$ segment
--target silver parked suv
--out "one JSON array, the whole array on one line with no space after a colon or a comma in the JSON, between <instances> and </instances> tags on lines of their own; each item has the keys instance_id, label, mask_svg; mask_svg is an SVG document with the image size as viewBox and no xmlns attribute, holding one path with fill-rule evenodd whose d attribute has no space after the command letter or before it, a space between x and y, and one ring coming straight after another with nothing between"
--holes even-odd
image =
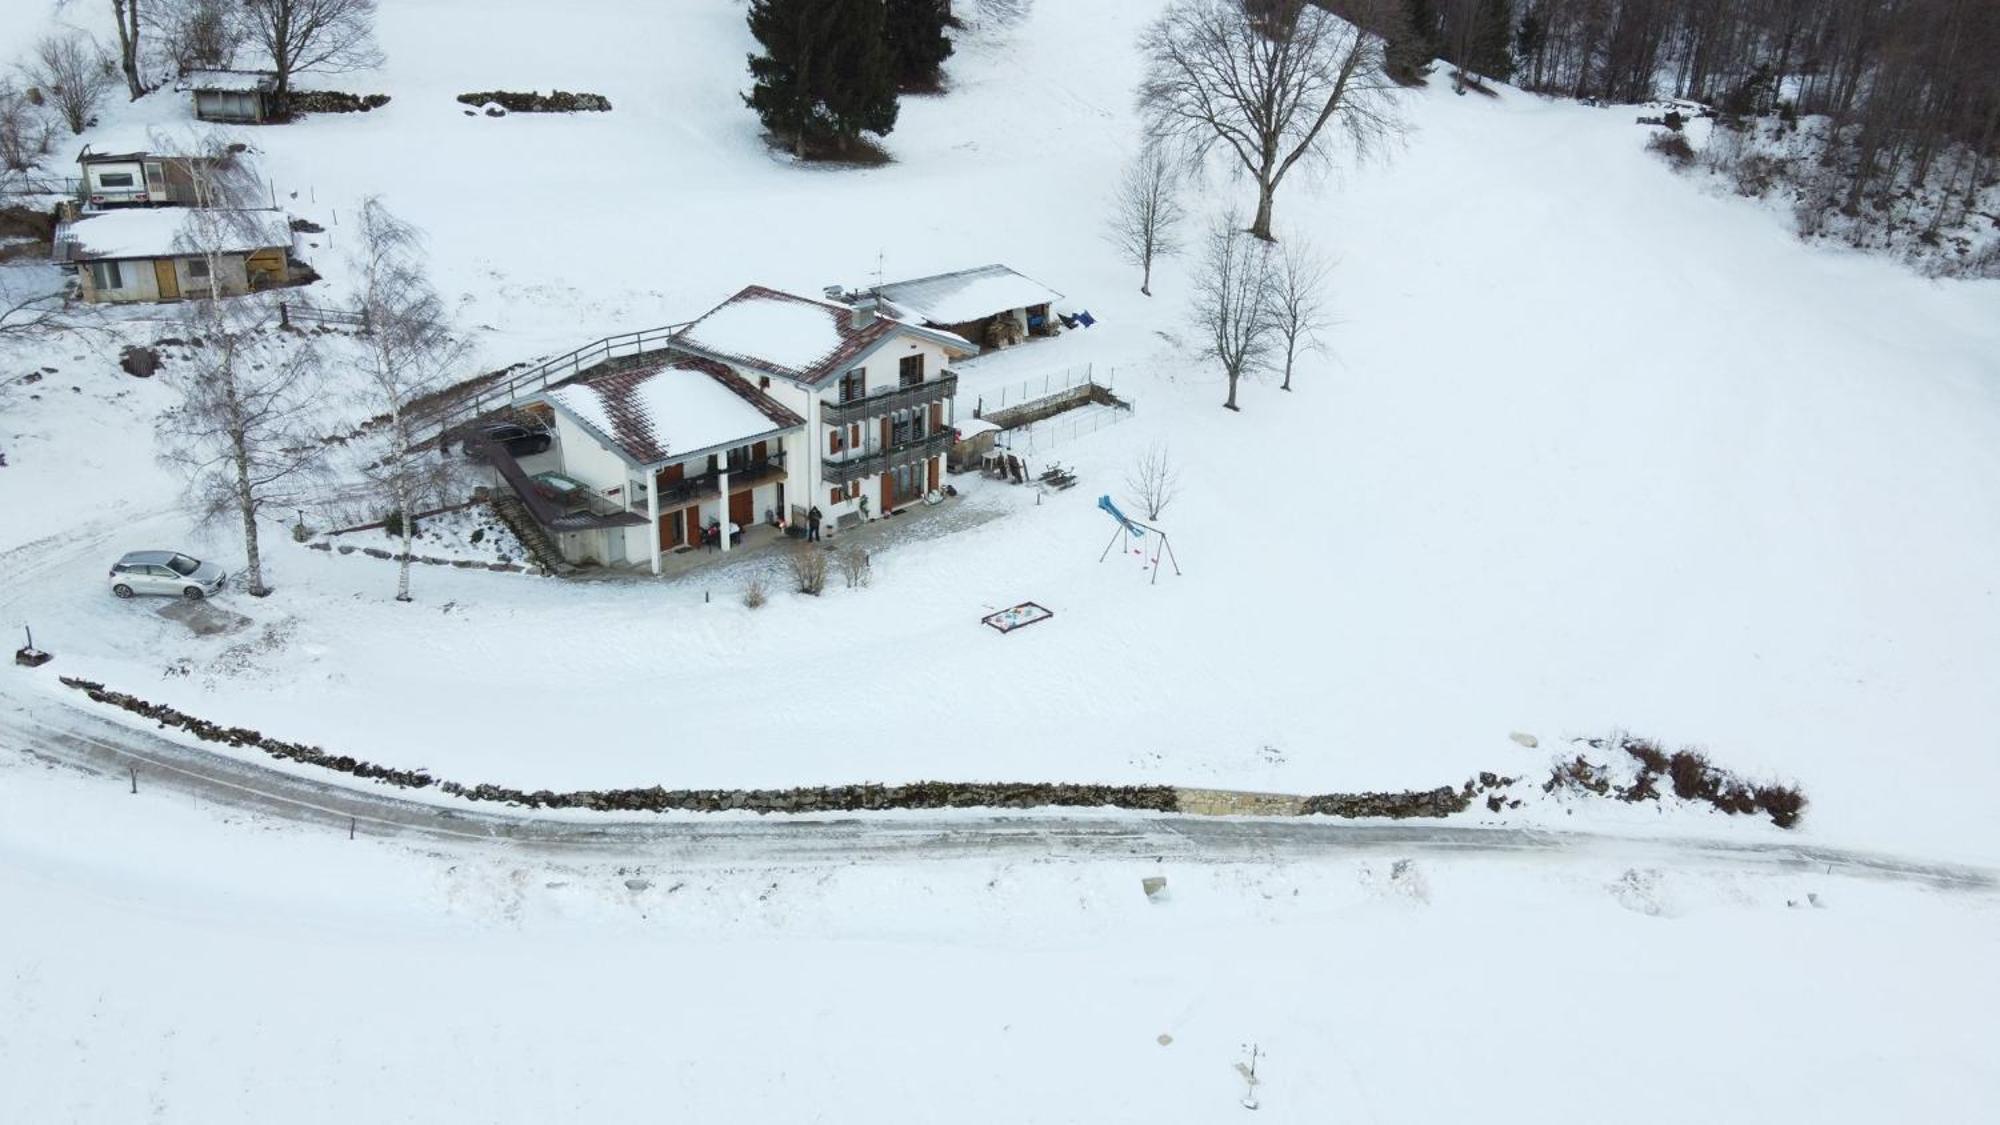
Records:
<instances>
[{"instance_id":1,"label":"silver parked suv","mask_svg":"<svg viewBox=\"0 0 2000 1125\"><path fill-rule=\"evenodd\" d=\"M137 594L155 594L184 597L189 600L199 600L220 591L227 576L222 568L173 551L135 551L125 555L110 571L111 590L118 598L129 598Z\"/></svg>"}]
</instances>

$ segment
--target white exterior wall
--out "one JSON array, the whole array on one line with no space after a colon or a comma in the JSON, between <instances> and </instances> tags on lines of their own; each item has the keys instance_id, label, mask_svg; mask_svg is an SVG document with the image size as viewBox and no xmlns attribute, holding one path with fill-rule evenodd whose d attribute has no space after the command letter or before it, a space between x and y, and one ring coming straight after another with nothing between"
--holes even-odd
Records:
<instances>
[{"instance_id":1,"label":"white exterior wall","mask_svg":"<svg viewBox=\"0 0 2000 1125\"><path fill-rule=\"evenodd\" d=\"M556 437L562 473L605 493L617 488L617 498L622 502L629 477L641 475L629 469L624 459L603 445L562 411L553 411L556 421Z\"/></svg>"}]
</instances>

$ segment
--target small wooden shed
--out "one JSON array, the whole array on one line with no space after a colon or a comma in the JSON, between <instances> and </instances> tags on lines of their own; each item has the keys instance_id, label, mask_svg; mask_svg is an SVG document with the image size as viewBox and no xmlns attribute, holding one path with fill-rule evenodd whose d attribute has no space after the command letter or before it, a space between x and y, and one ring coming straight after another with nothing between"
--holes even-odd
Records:
<instances>
[{"instance_id":1,"label":"small wooden shed","mask_svg":"<svg viewBox=\"0 0 2000 1125\"><path fill-rule=\"evenodd\" d=\"M204 121L238 124L263 124L278 118L278 109L275 96L277 74L269 71L208 70L190 72L181 79L176 88L191 92L195 117Z\"/></svg>"},{"instance_id":2,"label":"small wooden shed","mask_svg":"<svg viewBox=\"0 0 2000 1125\"><path fill-rule=\"evenodd\" d=\"M286 213L266 210L214 211L190 208L112 210L58 225L55 237L55 260L76 267L81 299L89 303L161 302L192 298L235 296L291 283L293 236Z\"/></svg>"}]
</instances>

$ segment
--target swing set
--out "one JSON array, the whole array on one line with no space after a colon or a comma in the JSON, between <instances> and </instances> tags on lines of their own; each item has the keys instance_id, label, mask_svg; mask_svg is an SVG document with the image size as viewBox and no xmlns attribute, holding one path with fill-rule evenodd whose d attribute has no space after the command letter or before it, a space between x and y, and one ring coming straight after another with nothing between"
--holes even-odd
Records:
<instances>
[{"instance_id":1,"label":"swing set","mask_svg":"<svg viewBox=\"0 0 2000 1125\"><path fill-rule=\"evenodd\" d=\"M1100 557L1100 563L1106 560L1111 550L1119 545L1121 534L1143 540L1149 531L1154 536L1153 549L1148 559L1144 543L1133 549L1133 553L1141 556L1152 571L1151 583L1156 585L1163 555L1178 577L1181 573L1166 533L1161 529L1135 520L1125 515L1107 495L1101 495L1096 505L1117 521L1118 526Z\"/></svg>"}]
</instances>

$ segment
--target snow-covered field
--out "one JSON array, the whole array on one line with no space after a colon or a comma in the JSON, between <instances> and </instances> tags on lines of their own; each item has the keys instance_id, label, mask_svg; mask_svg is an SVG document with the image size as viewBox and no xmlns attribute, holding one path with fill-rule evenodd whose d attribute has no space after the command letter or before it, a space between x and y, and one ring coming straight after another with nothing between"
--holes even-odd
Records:
<instances>
[{"instance_id":1,"label":"snow-covered field","mask_svg":"<svg viewBox=\"0 0 2000 1125\"><path fill-rule=\"evenodd\" d=\"M1972 1120L2000 1083L1988 1032L2000 985L1983 966L2000 940L1992 895L1782 868L1421 848L1231 863L967 858L962 848L890 862L686 861L670 845L613 858L377 842L244 819L28 764L0 757L0 892L18 923L0 927L0 1107L21 1122L644 1121L664 1113L715 1121L1217 1122L1244 1114L1236 1065L1258 1048L1258 1119L1291 1122ZM1166 898L1149 902L1140 880L1166 876Z\"/></svg>"},{"instance_id":2,"label":"snow-covered field","mask_svg":"<svg viewBox=\"0 0 2000 1125\"><path fill-rule=\"evenodd\" d=\"M1540 778L1570 738L1630 729L1809 793L1803 839L1964 862L2000 863L2000 831L1979 810L2000 781L2000 283L1935 283L1886 260L1799 245L1780 210L1699 190L1649 154L1631 116L1526 97L1411 96L1409 141L1383 162L1284 187L1276 227L1338 257L1331 353L1308 358L1289 395L1261 382L1225 413L1220 375L1191 361L1186 260L1157 269L1150 301L1101 237L1108 189L1132 143L1133 39L1157 4L1024 2L960 35L947 95L905 100L884 168L802 171L765 150L737 96L750 40L731 0L543 5L393 0L380 17L387 67L336 84L395 98L382 110L244 132L282 204L321 223L314 304L342 302L342 222L371 193L427 231L439 283L478 346L467 373L694 316L749 282L802 291L1002 261L1058 289L1100 324L978 363L966 395L1088 363L1115 376L1135 415L1051 450L1082 482L1058 495L971 479L951 534L888 536L868 588L740 605L751 558L663 583L565 582L433 567L416 572L417 605L393 604L393 567L265 539L275 596L223 599L248 625L210 638L106 593L103 567L125 549L176 545L236 566L240 547L190 530L150 442L166 388L117 371L118 346L176 331L156 310L119 313L116 333L0 355L0 625L30 624L57 664L0 678L0 693L60 691L51 674L81 675L212 718L451 778L538 787L1052 778L1310 791L1454 785L1480 769ZM0 892L37 925L1 927L0 1086L30 1120L435 1119L435 1104L474 1120L629 1119L660 1105L711 1118L1209 1121L1234 1110L1241 1044L1271 1050L1264 1105L1284 1119L1964 1120L2000 1089L1979 1037L1996 996L1991 896L1674 869L1627 878L1623 863L1422 859L1424 894L1390 884L1387 860L1218 864L1175 873L1172 904L1147 904L1134 866L963 862L683 871L653 855L644 895L613 871L494 851L421 854L128 799L0 756ZM1160 442L1182 470L1183 491L1162 517L1184 573L1151 579L1132 555L1097 561L1114 527L1093 504ZM605 93L610 114L464 116L459 91L541 87ZM1780 835L1767 826L1623 807L1576 813L1606 830ZM189 126L183 101L168 92L105 112L105 136ZM1027 599L1057 616L1004 638L978 618ZM1203 216L1249 203L1246 185L1217 176L1196 198ZM1546 801L1493 821L1576 824ZM10 55L34 28L0 30Z\"/></svg>"}]
</instances>

